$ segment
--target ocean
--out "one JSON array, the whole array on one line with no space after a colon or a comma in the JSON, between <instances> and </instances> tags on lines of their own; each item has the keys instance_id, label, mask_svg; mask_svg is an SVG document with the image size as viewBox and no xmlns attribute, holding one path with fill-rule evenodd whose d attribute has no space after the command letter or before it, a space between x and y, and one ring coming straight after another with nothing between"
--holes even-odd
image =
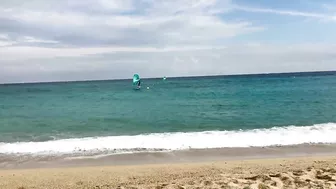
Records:
<instances>
[{"instance_id":1,"label":"ocean","mask_svg":"<svg viewBox=\"0 0 336 189\"><path fill-rule=\"evenodd\" d=\"M40 83L30 84L0 84L0 155L51 155L74 156L144 152L198 149L278 146L320 143L336 143L336 72L319 72L317 73L299 73L198 77L170 78L142 79L142 90L133 90L131 77L127 80Z\"/></svg>"}]
</instances>

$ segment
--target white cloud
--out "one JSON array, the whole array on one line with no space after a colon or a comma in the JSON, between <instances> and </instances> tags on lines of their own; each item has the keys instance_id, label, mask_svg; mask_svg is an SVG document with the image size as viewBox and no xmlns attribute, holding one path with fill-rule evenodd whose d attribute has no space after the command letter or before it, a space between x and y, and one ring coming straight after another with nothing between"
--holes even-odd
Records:
<instances>
[{"instance_id":1,"label":"white cloud","mask_svg":"<svg viewBox=\"0 0 336 189\"><path fill-rule=\"evenodd\" d=\"M244 7L237 6L236 9L249 12L254 12L269 13L280 14L285 15L296 16L311 17L322 18L329 17L326 15L313 13L301 12L295 11L289 10L291 11L286 10L268 9L264 8L260 8Z\"/></svg>"},{"instance_id":2,"label":"white cloud","mask_svg":"<svg viewBox=\"0 0 336 189\"><path fill-rule=\"evenodd\" d=\"M9 46L14 44L14 43L6 41L4 41L0 39L0 47L5 46Z\"/></svg>"},{"instance_id":3,"label":"white cloud","mask_svg":"<svg viewBox=\"0 0 336 189\"><path fill-rule=\"evenodd\" d=\"M176 0L166 1L160 0L124 1L118 0L110 1L102 0L96 3L92 0L86 0L82 1L68 1L60 1L58 5L53 1L49 2L57 8L51 9L46 8L47 2L35 1L35 4L42 2L41 9L35 8L28 9L25 5L17 7L2 8L8 10L0 12L0 17L3 21L2 31L11 30L12 36L19 36L23 35L46 40L58 41L60 44L80 46L112 45L127 46L156 46L160 47L165 46L188 45L194 44L201 45L209 45L219 40L257 31L265 29L260 26L256 26L247 21L233 22L228 22L213 14L216 10L218 6L230 7L231 3L227 0L222 1L214 0ZM116 10L132 11L135 13L129 14L119 14ZM81 7L86 7L92 4L92 10L81 9ZM107 11L99 13L89 11L96 10ZM135 7L135 3L140 4Z\"/></svg>"},{"instance_id":4,"label":"white cloud","mask_svg":"<svg viewBox=\"0 0 336 189\"><path fill-rule=\"evenodd\" d=\"M9 38L7 34L0 34L0 39L4 40L8 40Z\"/></svg>"},{"instance_id":5,"label":"white cloud","mask_svg":"<svg viewBox=\"0 0 336 189\"><path fill-rule=\"evenodd\" d=\"M132 0L87 0L80 1L72 0L47 0L49 1L41 0L31 0L28 2L21 0L5 0L1 2L1 7L2 7L8 10L15 9L27 10L31 10L64 11L69 11L70 8L72 11L76 11L77 9L82 10L88 10L88 9L97 11L108 10L112 12L121 12L130 10L134 9L133 5Z\"/></svg>"},{"instance_id":6,"label":"white cloud","mask_svg":"<svg viewBox=\"0 0 336 189\"><path fill-rule=\"evenodd\" d=\"M332 44L316 45L305 45L284 46L268 45L257 42L246 41L246 45L225 45L225 40L265 30L264 26L250 22L248 18L237 21L230 21L221 15L239 10L254 13L258 12L283 15L307 17L317 19L333 19L332 15L296 11L238 6L229 0L83 0L79 1L73 0L32 0L28 2L22 0L0 1L0 83L7 82L40 81L120 78L126 78L136 71L146 77L168 75L166 76L192 75L274 72L312 70L328 70L335 69L335 53L331 50L335 48Z\"/></svg>"},{"instance_id":7,"label":"white cloud","mask_svg":"<svg viewBox=\"0 0 336 189\"><path fill-rule=\"evenodd\" d=\"M23 42L34 43L58 43L57 41L49 40L38 39L38 38L28 36L24 36L22 40Z\"/></svg>"},{"instance_id":8,"label":"white cloud","mask_svg":"<svg viewBox=\"0 0 336 189\"><path fill-rule=\"evenodd\" d=\"M261 8L252 7L238 6L234 6L234 9L242 11L260 13L266 13L283 15L292 16L297 16L304 17L313 18L325 21L336 21L336 16L331 14L327 14L310 12L304 12L293 10L283 10L279 9Z\"/></svg>"},{"instance_id":9,"label":"white cloud","mask_svg":"<svg viewBox=\"0 0 336 189\"><path fill-rule=\"evenodd\" d=\"M291 45L292 46L284 45L249 44L247 45L238 45L221 48L186 49L182 50L177 48L164 50L160 49L133 49L132 53L129 49L115 51L115 49L106 49L105 53L97 54L97 52L102 52L102 49L81 49L84 51L79 51L75 49L68 54L64 53L70 49L57 53L64 55L54 58L50 58L50 56L32 58L31 60L7 60L3 65L3 71L0 70L0 75L6 75L7 82L70 80L104 79L127 78L131 77L134 72L140 73L142 77L151 77L156 76L160 77L164 75L171 76L190 75L227 74L254 73L261 73L303 71L336 70L336 52L332 49L335 49L336 45L319 44ZM86 56L82 55L75 57L70 56L77 52L87 52ZM51 49L41 49L42 55Z\"/></svg>"}]
</instances>

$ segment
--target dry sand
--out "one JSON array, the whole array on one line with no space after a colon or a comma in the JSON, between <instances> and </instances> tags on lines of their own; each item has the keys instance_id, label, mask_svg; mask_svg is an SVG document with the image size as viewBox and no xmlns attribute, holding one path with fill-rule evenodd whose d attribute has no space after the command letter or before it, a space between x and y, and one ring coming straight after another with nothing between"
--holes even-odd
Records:
<instances>
[{"instance_id":1,"label":"dry sand","mask_svg":"<svg viewBox=\"0 0 336 189\"><path fill-rule=\"evenodd\" d=\"M175 188L179 189L186 188L257 188L261 189L272 188L336 188L336 156L286 158L268 159L240 160L200 163L188 163L151 165L131 166L114 166L92 167L60 168L33 169L19 170L4 170L0 171L0 189L79 189L84 188L97 189L120 188L155 188L160 189L167 188Z\"/></svg>"}]
</instances>

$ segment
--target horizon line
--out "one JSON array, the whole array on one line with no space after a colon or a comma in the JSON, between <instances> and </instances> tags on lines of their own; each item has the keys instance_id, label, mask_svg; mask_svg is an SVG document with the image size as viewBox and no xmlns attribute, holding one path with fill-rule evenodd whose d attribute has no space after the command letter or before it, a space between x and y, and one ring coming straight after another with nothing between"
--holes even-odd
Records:
<instances>
[{"instance_id":1,"label":"horizon line","mask_svg":"<svg viewBox=\"0 0 336 189\"><path fill-rule=\"evenodd\" d=\"M167 78L175 79L182 78L197 78L201 77L205 78L212 77L229 77L250 76L271 75L280 75L303 74L323 73L327 73L336 74L336 70L331 70L333 71L311 71L291 72L274 72L254 73L248 73L228 74L223 74L203 75L182 76L176 76L168 77L170 76L165 76ZM108 79L98 79L82 80L78 80L60 81L62 80L56 81L46 81L28 82L24 82L0 83L0 87L2 85L13 85L34 84L38 84L59 83L66 83L87 82L96 82L111 81L115 81L132 80L132 77L128 78L124 78ZM161 77L144 77L140 79L156 79L163 78L164 76Z\"/></svg>"}]
</instances>

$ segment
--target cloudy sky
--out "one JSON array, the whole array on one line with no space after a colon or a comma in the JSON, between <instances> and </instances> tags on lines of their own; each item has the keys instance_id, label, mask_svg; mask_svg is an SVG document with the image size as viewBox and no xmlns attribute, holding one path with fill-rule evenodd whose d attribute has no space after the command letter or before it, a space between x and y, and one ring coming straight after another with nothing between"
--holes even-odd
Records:
<instances>
[{"instance_id":1,"label":"cloudy sky","mask_svg":"<svg viewBox=\"0 0 336 189\"><path fill-rule=\"evenodd\" d=\"M136 72L143 77L181 76L198 75L256 73L329 70L336 70L336 0L146 0L7 0L0 0L0 83L69 80L79 80L129 78Z\"/></svg>"}]
</instances>

